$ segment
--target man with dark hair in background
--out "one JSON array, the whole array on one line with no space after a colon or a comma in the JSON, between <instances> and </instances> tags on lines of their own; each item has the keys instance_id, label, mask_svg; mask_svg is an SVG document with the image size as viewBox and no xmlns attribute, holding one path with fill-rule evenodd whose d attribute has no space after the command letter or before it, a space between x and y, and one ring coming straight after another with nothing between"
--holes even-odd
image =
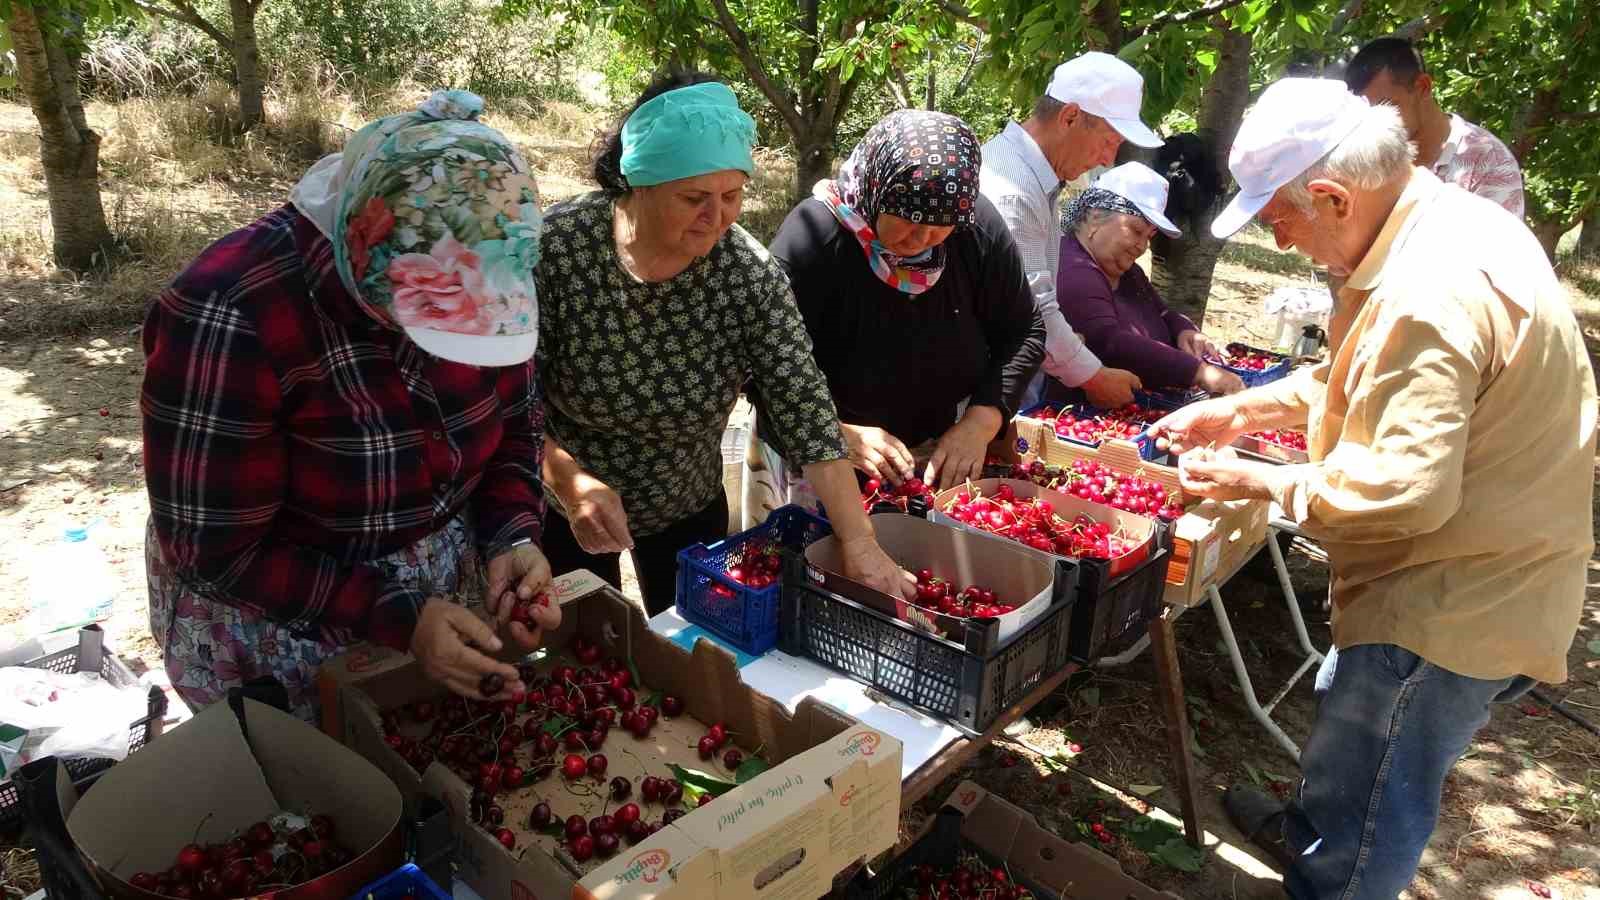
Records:
<instances>
[{"instance_id":1,"label":"man with dark hair in background","mask_svg":"<svg viewBox=\"0 0 1600 900\"><path fill-rule=\"evenodd\" d=\"M1455 114L1446 114L1439 106L1433 91L1434 83L1419 52L1409 40L1386 36L1367 43L1351 60L1344 71L1347 88L1373 103L1387 103L1397 108L1417 152L1416 164L1431 171L1441 179L1494 202L1521 218L1524 214L1523 180L1518 162L1507 146L1489 131Z\"/></svg>"}]
</instances>

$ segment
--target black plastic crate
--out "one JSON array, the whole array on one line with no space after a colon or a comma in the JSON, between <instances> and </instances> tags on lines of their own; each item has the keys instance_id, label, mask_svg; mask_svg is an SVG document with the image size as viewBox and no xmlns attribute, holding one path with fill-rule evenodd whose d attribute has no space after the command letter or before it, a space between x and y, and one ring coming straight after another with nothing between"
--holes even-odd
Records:
<instances>
[{"instance_id":1,"label":"black plastic crate","mask_svg":"<svg viewBox=\"0 0 1600 900\"><path fill-rule=\"evenodd\" d=\"M786 570L779 648L792 655L805 656L939 718L972 735L982 734L998 716L1069 661L1073 610L1077 596L1078 567L1073 560L1058 560L1050 607L1021 630L987 652L982 649L994 629L972 625L963 644L942 638L809 582L802 562Z\"/></svg>"},{"instance_id":2,"label":"black plastic crate","mask_svg":"<svg viewBox=\"0 0 1600 900\"><path fill-rule=\"evenodd\" d=\"M1120 652L1137 641L1145 626L1161 612L1172 545L1173 524L1157 519L1148 557L1134 569L1114 579L1109 577L1110 562L1106 560L1079 559L1078 600L1074 608L1069 652L1074 660L1089 663L1102 656Z\"/></svg>"},{"instance_id":3,"label":"black plastic crate","mask_svg":"<svg viewBox=\"0 0 1600 900\"><path fill-rule=\"evenodd\" d=\"M105 649L103 631L94 624L79 630L77 645L54 653L11 664L43 669L59 673L97 672L109 683L118 688L137 684L137 678L116 656ZM159 735L167 710L166 695L157 687L150 690L147 714L130 725L129 753L134 752ZM116 762L110 758L63 758L62 763L80 791ZM16 785L8 778L0 783L0 830L9 830L23 823L23 813Z\"/></svg>"}]
</instances>

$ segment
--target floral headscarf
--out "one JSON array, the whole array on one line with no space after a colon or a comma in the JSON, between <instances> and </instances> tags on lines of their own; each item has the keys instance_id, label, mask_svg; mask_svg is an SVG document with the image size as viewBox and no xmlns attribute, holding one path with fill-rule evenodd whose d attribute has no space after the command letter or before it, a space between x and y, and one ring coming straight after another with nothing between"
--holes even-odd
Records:
<instances>
[{"instance_id":1,"label":"floral headscarf","mask_svg":"<svg viewBox=\"0 0 1600 900\"><path fill-rule=\"evenodd\" d=\"M537 184L525 160L501 133L477 121L483 101L466 91L439 91L415 111L378 120L361 129L340 153L319 162L296 188L291 200L331 239L340 278L369 315L386 324L399 326L425 351L448 360L484 366L522 364L534 354L538 331L534 270L539 258L542 217Z\"/></svg>"},{"instance_id":2,"label":"floral headscarf","mask_svg":"<svg viewBox=\"0 0 1600 900\"><path fill-rule=\"evenodd\" d=\"M940 226L970 225L974 218L981 154L974 132L959 118L943 113L908 109L892 113L873 126L844 163L837 179L818 182L813 193L858 240L876 276L906 294L916 295L934 286L942 273L946 258L944 245L936 246L923 256L911 260L893 255L878 239L873 225L884 212L915 223Z\"/></svg>"}]
</instances>

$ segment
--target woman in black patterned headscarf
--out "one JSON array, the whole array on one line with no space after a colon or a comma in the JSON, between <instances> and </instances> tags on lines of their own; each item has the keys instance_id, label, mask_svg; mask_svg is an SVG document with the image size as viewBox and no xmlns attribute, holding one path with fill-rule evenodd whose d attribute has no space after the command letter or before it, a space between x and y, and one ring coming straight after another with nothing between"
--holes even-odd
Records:
<instances>
[{"instance_id":1,"label":"woman in black patterned headscarf","mask_svg":"<svg viewBox=\"0 0 1600 900\"><path fill-rule=\"evenodd\" d=\"M971 129L957 117L932 111L900 110L877 122L849 156L836 179L824 180L788 216L770 248L789 278L838 408L852 462L867 476L895 483L918 477L936 487L979 475L987 447L1007 423L1043 354L1043 331L1016 247L1000 215L978 193L980 146Z\"/></svg>"}]
</instances>

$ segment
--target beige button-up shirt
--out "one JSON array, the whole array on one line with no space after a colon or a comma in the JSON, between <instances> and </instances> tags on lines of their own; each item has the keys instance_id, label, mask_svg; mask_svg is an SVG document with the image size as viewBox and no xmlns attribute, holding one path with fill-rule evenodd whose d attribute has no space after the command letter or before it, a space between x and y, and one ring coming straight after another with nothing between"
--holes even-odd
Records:
<instances>
[{"instance_id":1,"label":"beige button-up shirt","mask_svg":"<svg viewBox=\"0 0 1600 900\"><path fill-rule=\"evenodd\" d=\"M1523 674L1548 682L1565 681L1567 655L1585 599L1586 567L1594 548L1592 510L1597 414L1594 377L1579 326L1553 270L1532 234L1506 210L1417 169L1378 238L1339 294L1340 315L1328 363L1267 388L1282 404L1307 410L1310 464L1286 467L1275 483L1275 498L1290 518L1325 546L1332 566L1334 646L1392 642L1461 675L1492 680Z\"/></svg>"}]
</instances>

